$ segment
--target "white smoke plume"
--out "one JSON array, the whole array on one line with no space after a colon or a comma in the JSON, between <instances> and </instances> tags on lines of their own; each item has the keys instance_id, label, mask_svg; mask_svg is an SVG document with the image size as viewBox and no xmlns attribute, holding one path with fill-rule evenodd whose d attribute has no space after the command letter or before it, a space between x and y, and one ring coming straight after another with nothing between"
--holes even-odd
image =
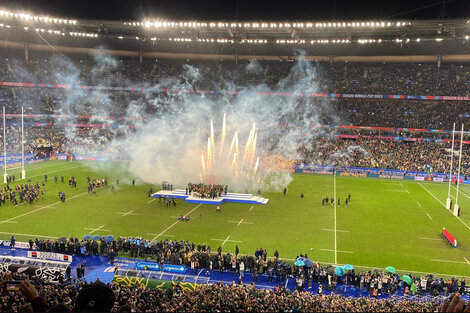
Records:
<instances>
[{"instance_id":1,"label":"white smoke plume","mask_svg":"<svg viewBox=\"0 0 470 313\"><path fill-rule=\"evenodd\" d=\"M89 123L112 124L110 128L94 130L91 135L95 145L99 146L99 152L114 160L126 160L130 172L144 182L160 185L162 181L168 181L179 187L183 187L189 182L199 182L202 173L201 156L207 153L207 141L211 135L209 121L213 121L215 142L214 151L220 160L232 157L227 155L232 137L237 131L241 156L253 125L256 125L256 148L250 169L254 173L256 158L264 159L275 155L282 162L301 159L299 149L313 140L320 134L318 128L308 128L309 125L321 124L319 111L335 120L336 116L328 101L320 101L310 98L308 94L318 92L318 86L316 81L317 69L304 59L302 53L296 52L300 58L292 67L288 75L278 81L275 88L271 89L263 78L265 71L259 62L252 60L245 68L245 75L255 75L260 81L242 87L235 82L241 78L229 70L222 76L235 78L231 80L216 77L203 66L182 65L183 73L179 78L159 73L159 82L154 84L134 78L129 78L114 74L125 70L116 59L102 54L93 56L93 61L80 69L61 55L50 58L49 65L60 70L54 71L54 80L63 84L84 85L91 84L83 81L82 70L91 71L93 85L118 86L132 86L156 90L167 88L175 90L192 90L197 85L203 83L212 87L240 91L235 95L222 94L216 95L194 94L183 92L165 94L148 92L144 93L112 92L96 89L70 89L62 92L60 114L71 116L58 121L65 126L67 139L73 142L78 140L76 128L64 125L77 122L76 114L93 115ZM229 166L217 168L218 183L227 184L235 191L254 190L282 190L292 179L289 173L276 171L276 165L269 168L262 162L255 175L233 175L230 162L224 161ZM122 124L103 118L110 115L124 115L124 121L132 120L136 127L132 129ZM305 95L295 97L271 96L258 94L285 91ZM224 151L221 151L222 124L224 113L226 118ZM300 126L280 129L280 122ZM278 164L281 169L283 164Z\"/></svg>"}]
</instances>

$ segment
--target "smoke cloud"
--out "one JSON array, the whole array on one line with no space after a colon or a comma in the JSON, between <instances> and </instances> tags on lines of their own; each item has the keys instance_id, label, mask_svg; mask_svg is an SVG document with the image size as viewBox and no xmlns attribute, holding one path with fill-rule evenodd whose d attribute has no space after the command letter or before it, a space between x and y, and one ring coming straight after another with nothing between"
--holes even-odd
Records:
<instances>
[{"instance_id":1,"label":"smoke cloud","mask_svg":"<svg viewBox=\"0 0 470 313\"><path fill-rule=\"evenodd\" d=\"M288 75L278 80L273 89L269 87L264 76L267 66L276 67L273 63L265 66L254 60L250 61L241 73L256 79L247 86L239 86L236 81L241 77L231 71L222 76L235 79L222 79L210 74L205 66L182 65L182 75L175 77L160 72L158 83L150 83L153 79L142 79L137 75L116 75L128 70L116 59L102 54L94 55L91 61L78 67L63 56L53 56L47 64L54 69L52 79L62 84L86 85L91 83L83 81L83 70L92 74L92 85L121 86L133 86L157 90L168 88L175 90L191 90L200 85L240 91L237 95L203 95L179 92L169 94L113 92L87 89L70 89L57 93L60 98L60 114L68 115L57 122L65 127L67 140L74 143L74 153L98 152L112 160L125 160L130 172L144 182L160 185L162 181L168 181L179 187L183 187L189 182L212 180L228 185L233 191L256 190L282 190L292 179L289 173L284 171L295 160L301 159L300 148L315 139L319 134L318 128L310 128L307 132L296 127L280 128L280 123L294 124L305 129L310 125L321 124L320 114L326 115L333 120L337 118L328 101L318 101L308 97L285 97L260 95L259 92L286 91L305 94L318 92L317 68L303 58L303 53L296 51L300 61L293 63ZM90 123L109 124L113 127L93 129L90 143L77 135L77 129L69 124L80 121L74 116L79 114L92 115ZM111 115L124 115L124 124L104 118ZM236 132L239 152L234 158L235 148L229 149ZM212 160L208 160L208 145L214 156ZM125 121L133 121L135 128L129 128ZM213 134L211 146L211 119L213 124ZM21 77L28 74L21 72Z\"/></svg>"}]
</instances>

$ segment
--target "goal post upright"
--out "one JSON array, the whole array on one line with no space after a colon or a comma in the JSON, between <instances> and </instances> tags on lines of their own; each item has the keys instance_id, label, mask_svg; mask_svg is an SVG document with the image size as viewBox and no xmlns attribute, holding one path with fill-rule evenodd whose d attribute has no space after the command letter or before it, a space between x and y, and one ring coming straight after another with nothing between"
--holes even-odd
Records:
<instances>
[{"instance_id":1,"label":"goal post upright","mask_svg":"<svg viewBox=\"0 0 470 313\"><path fill-rule=\"evenodd\" d=\"M451 156L450 167L449 178L448 191L448 195L446 203L446 208L450 210L451 210L451 205L452 201L450 197L450 192L452 180L453 161L454 151L455 130L455 122L453 125L452 137L451 146Z\"/></svg>"},{"instance_id":2,"label":"goal post upright","mask_svg":"<svg viewBox=\"0 0 470 313\"><path fill-rule=\"evenodd\" d=\"M459 214L459 209L458 200L459 192L460 180L461 162L462 152L463 142L464 124L462 124L461 136L460 143L459 159L458 166L457 182L455 203L453 209L453 214L456 216L460 215Z\"/></svg>"}]
</instances>

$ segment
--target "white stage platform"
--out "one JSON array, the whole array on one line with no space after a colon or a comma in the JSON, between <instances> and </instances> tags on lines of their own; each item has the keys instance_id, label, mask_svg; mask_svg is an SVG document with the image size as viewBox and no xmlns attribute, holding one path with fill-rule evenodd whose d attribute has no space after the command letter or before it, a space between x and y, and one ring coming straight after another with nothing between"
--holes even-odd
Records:
<instances>
[{"instance_id":1,"label":"white stage platform","mask_svg":"<svg viewBox=\"0 0 470 313\"><path fill-rule=\"evenodd\" d=\"M251 194L229 193L223 195L214 199L206 198L202 198L191 195L187 195L185 190L180 189L176 189L172 191L162 190L153 194L152 197L167 196L174 197L178 199L185 199L185 202L190 203L195 203L210 204L219 205L225 202L243 203L252 204L267 204L270 199L266 199L259 196L254 196Z\"/></svg>"}]
</instances>

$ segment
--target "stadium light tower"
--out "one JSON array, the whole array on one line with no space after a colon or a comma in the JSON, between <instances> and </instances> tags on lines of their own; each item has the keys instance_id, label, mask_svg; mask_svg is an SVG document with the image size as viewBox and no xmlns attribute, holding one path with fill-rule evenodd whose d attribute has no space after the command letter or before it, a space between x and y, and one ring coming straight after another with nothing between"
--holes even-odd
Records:
<instances>
[{"instance_id":1,"label":"stadium light tower","mask_svg":"<svg viewBox=\"0 0 470 313\"><path fill-rule=\"evenodd\" d=\"M450 197L450 192L452 180L453 161L454 151L454 147L455 129L455 122L453 125L452 137L451 146L451 154L450 169L449 176L448 195L446 204L446 208L450 210L452 209L452 204L451 206L452 201Z\"/></svg>"},{"instance_id":2,"label":"stadium light tower","mask_svg":"<svg viewBox=\"0 0 470 313\"><path fill-rule=\"evenodd\" d=\"M462 124L461 138L460 145L459 157L458 170L457 182L456 195L456 202L454 206L453 213L456 217L457 216L459 215L459 211L458 198L459 192L460 178L461 162L462 152L463 140L464 124Z\"/></svg>"}]
</instances>

